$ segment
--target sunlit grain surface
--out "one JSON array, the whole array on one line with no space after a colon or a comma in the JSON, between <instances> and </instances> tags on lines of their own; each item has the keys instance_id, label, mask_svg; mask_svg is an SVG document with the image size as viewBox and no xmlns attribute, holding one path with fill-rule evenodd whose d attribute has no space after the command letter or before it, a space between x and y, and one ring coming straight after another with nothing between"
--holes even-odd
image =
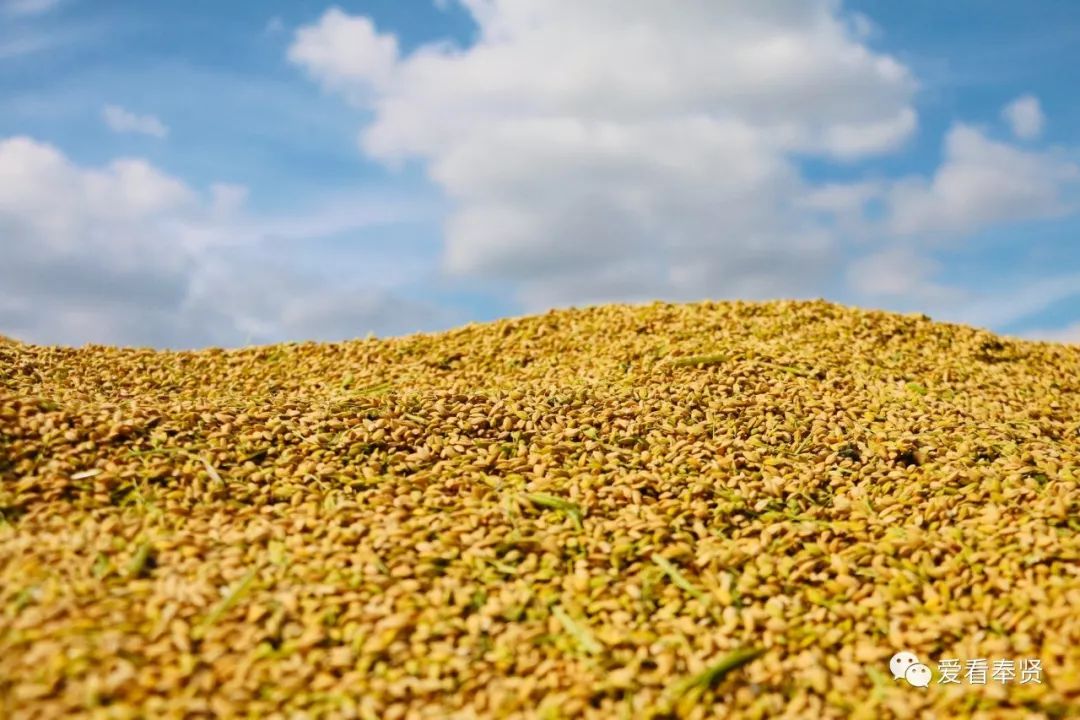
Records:
<instances>
[{"instance_id":1,"label":"sunlit grain surface","mask_svg":"<svg viewBox=\"0 0 1080 720\"><path fill-rule=\"evenodd\" d=\"M569 311L399 339L176 353L94 347L67 349L0 343L0 715L19 718L95 714L102 717L629 718L664 717L1069 717L1080 713L1080 348L1006 340L969 328L818 303L618 306ZM928 658L1039 658L1043 683L912 687L891 679L887 658L900 649Z\"/></svg>"}]
</instances>

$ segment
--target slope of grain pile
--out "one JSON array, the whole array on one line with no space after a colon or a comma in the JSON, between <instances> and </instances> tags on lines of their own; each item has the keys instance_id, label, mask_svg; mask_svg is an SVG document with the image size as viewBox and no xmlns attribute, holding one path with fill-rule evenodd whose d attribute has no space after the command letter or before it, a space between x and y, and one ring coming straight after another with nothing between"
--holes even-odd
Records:
<instances>
[{"instance_id":1,"label":"slope of grain pile","mask_svg":"<svg viewBox=\"0 0 1080 720\"><path fill-rule=\"evenodd\" d=\"M0 717L61 717L84 712L106 717L606 718L1029 717L1080 717L1080 348L1003 339L975 329L827 304L783 302L598 307L396 339L190 352L0 344ZM909 649L933 667L940 658L1041 659L1043 682L910 686L889 674L888 658Z\"/></svg>"}]
</instances>

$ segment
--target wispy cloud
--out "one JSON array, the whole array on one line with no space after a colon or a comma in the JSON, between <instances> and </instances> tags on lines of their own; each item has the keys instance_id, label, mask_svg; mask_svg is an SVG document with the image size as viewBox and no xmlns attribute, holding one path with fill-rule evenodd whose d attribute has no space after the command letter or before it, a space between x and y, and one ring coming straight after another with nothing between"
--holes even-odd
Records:
<instances>
[{"instance_id":1,"label":"wispy cloud","mask_svg":"<svg viewBox=\"0 0 1080 720\"><path fill-rule=\"evenodd\" d=\"M1080 345L1080 321L1060 328L1048 329L1035 329L1025 332L1022 336L1028 339Z\"/></svg>"},{"instance_id":2,"label":"wispy cloud","mask_svg":"<svg viewBox=\"0 0 1080 720\"><path fill-rule=\"evenodd\" d=\"M169 129L160 119L153 115L139 115L115 105L106 105L102 111L102 117L107 126L116 133L129 133L142 134L161 139L168 137Z\"/></svg>"},{"instance_id":3,"label":"wispy cloud","mask_svg":"<svg viewBox=\"0 0 1080 720\"><path fill-rule=\"evenodd\" d=\"M264 33L268 35L276 35L285 31L286 27L284 22L280 16L272 16L266 23L264 27Z\"/></svg>"},{"instance_id":4,"label":"wispy cloud","mask_svg":"<svg viewBox=\"0 0 1080 720\"><path fill-rule=\"evenodd\" d=\"M1018 98L1003 108L1002 114L1008 123L1014 135L1019 139L1028 140L1036 138L1042 133L1045 120L1040 104L1037 98L1031 95L1025 95Z\"/></svg>"},{"instance_id":5,"label":"wispy cloud","mask_svg":"<svg viewBox=\"0 0 1080 720\"><path fill-rule=\"evenodd\" d=\"M1026 319L1056 303L1068 300L1080 294L1080 274L1070 274L1037 281L1011 289L996 288L993 295L984 292L981 296L956 308L942 309L942 314L968 324L990 327L1000 327Z\"/></svg>"},{"instance_id":6,"label":"wispy cloud","mask_svg":"<svg viewBox=\"0 0 1080 720\"><path fill-rule=\"evenodd\" d=\"M0 39L0 60L6 60L34 53L46 49L54 44L54 39L46 35L28 35L9 39Z\"/></svg>"},{"instance_id":7,"label":"wispy cloud","mask_svg":"<svg viewBox=\"0 0 1080 720\"><path fill-rule=\"evenodd\" d=\"M61 0L0 0L0 12L13 16L29 16L42 14L51 11L61 4Z\"/></svg>"}]
</instances>

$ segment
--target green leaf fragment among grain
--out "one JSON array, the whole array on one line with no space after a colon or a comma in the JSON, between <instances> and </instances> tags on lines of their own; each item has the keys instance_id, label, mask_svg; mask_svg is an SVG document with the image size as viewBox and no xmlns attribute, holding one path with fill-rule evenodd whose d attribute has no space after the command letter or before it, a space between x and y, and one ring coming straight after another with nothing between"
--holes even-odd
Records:
<instances>
[{"instance_id":1,"label":"green leaf fragment among grain","mask_svg":"<svg viewBox=\"0 0 1080 720\"><path fill-rule=\"evenodd\" d=\"M704 690L714 688L730 673L759 657L765 652L760 649L737 649L703 671L697 674L684 679L674 684L669 691L673 696L677 697L696 689Z\"/></svg>"},{"instance_id":2,"label":"green leaf fragment among grain","mask_svg":"<svg viewBox=\"0 0 1080 720\"><path fill-rule=\"evenodd\" d=\"M539 507L549 509L553 509L563 513L569 517L577 529L582 529L583 514L579 505L553 496L539 493L526 493L523 497L533 504Z\"/></svg>"},{"instance_id":3,"label":"green leaf fragment among grain","mask_svg":"<svg viewBox=\"0 0 1080 720\"><path fill-rule=\"evenodd\" d=\"M709 604L709 598L699 589L695 586L666 558L658 554L654 554L652 557L653 562L662 569L667 576L672 580L673 584L705 604Z\"/></svg>"},{"instance_id":4,"label":"green leaf fragment among grain","mask_svg":"<svg viewBox=\"0 0 1080 720\"><path fill-rule=\"evenodd\" d=\"M597 654L602 652L603 648L586 628L575 621L560 607L556 606L552 610L553 615L559 620L563 627L577 642L580 647L589 654Z\"/></svg>"},{"instance_id":5,"label":"green leaf fragment among grain","mask_svg":"<svg viewBox=\"0 0 1080 720\"><path fill-rule=\"evenodd\" d=\"M241 579L226 595L193 631L193 636L200 639L205 633L206 629L212 626L220 619L240 600L245 596L257 575L258 568L251 568Z\"/></svg>"},{"instance_id":6,"label":"green leaf fragment among grain","mask_svg":"<svg viewBox=\"0 0 1080 720\"><path fill-rule=\"evenodd\" d=\"M391 391L393 386L388 382L381 382L358 388L352 392L357 395L378 395L387 393Z\"/></svg>"},{"instance_id":7,"label":"green leaf fragment among grain","mask_svg":"<svg viewBox=\"0 0 1080 720\"><path fill-rule=\"evenodd\" d=\"M137 578L144 576L151 566L152 556L152 549L149 543L144 542L139 545L134 554L128 566L128 576Z\"/></svg>"}]
</instances>

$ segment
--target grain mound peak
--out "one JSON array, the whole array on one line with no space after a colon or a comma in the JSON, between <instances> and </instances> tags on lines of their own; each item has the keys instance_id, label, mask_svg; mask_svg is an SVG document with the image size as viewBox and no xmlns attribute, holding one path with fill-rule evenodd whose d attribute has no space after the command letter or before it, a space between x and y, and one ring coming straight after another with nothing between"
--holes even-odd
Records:
<instances>
[{"instance_id":1,"label":"grain mound peak","mask_svg":"<svg viewBox=\"0 0 1080 720\"><path fill-rule=\"evenodd\" d=\"M0 343L0 716L22 718L88 714L112 717L542 718L1069 717L1080 713L1080 348L1005 339L976 329L818 302L597 306L395 339L181 352ZM887 661L904 649L931 665L944 658L1040 659L1041 682L940 685L920 689L892 680Z\"/></svg>"}]
</instances>

